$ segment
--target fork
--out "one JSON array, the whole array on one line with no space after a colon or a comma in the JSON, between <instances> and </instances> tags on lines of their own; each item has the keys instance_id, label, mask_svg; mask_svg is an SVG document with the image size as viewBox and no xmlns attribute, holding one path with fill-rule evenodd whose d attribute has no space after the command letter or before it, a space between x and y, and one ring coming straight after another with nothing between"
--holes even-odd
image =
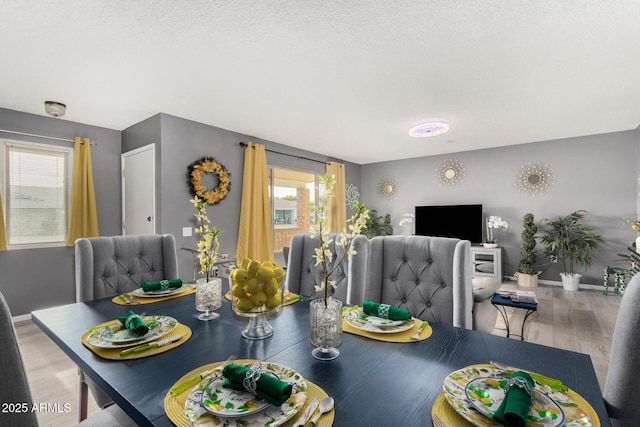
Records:
<instances>
[{"instance_id":1,"label":"fork","mask_svg":"<svg viewBox=\"0 0 640 427\"><path fill-rule=\"evenodd\" d=\"M419 340L420 336L420 335L423 331L429 324L428 321L423 321L423 322L416 333L410 337L414 340Z\"/></svg>"},{"instance_id":2,"label":"fork","mask_svg":"<svg viewBox=\"0 0 640 427\"><path fill-rule=\"evenodd\" d=\"M122 295L125 299L125 303L130 304L136 305L140 304L137 300L133 299L130 294L126 293L122 294Z\"/></svg>"}]
</instances>

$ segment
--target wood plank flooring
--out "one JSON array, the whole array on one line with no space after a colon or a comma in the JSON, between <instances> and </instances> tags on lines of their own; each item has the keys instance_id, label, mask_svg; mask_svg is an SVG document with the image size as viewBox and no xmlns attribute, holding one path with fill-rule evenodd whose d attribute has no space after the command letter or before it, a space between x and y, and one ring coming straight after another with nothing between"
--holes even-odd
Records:
<instances>
[{"instance_id":1,"label":"wood plank flooring","mask_svg":"<svg viewBox=\"0 0 640 427\"><path fill-rule=\"evenodd\" d=\"M604 387L609 361L610 342L621 298L613 292L606 296L597 290L581 290L577 292L567 292L560 287L540 285L536 291L538 298L538 311L528 319L525 329L525 339L530 342L590 354L601 388ZM70 404L71 409L68 413L62 412L39 413L38 418L41 426L65 427L77 424L78 418L79 385L76 365L31 321L16 323L17 333L34 400L38 403L49 403ZM525 311L510 309L512 328L519 330ZM499 328L504 327L499 315L494 334L505 336L507 332ZM90 397L89 408L89 415L99 412L95 402ZM509 284L503 284L504 288L514 288Z\"/></svg>"}]
</instances>

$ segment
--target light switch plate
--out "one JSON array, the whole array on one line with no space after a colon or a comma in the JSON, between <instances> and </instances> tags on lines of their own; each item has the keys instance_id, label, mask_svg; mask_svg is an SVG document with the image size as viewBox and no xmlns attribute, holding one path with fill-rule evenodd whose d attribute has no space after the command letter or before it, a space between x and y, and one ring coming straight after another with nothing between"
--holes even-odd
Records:
<instances>
[{"instance_id":1,"label":"light switch plate","mask_svg":"<svg viewBox=\"0 0 640 427\"><path fill-rule=\"evenodd\" d=\"M183 227L182 232L182 236L184 237L188 237L192 236L192 227Z\"/></svg>"}]
</instances>

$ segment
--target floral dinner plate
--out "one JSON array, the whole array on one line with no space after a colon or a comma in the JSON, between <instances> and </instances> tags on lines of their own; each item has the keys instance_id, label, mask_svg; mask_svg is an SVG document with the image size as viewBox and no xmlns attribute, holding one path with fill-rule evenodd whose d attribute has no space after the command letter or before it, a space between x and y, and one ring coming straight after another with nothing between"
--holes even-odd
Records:
<instances>
[{"instance_id":1,"label":"floral dinner plate","mask_svg":"<svg viewBox=\"0 0 640 427\"><path fill-rule=\"evenodd\" d=\"M307 397L307 385L304 379L297 371L277 364L266 362L245 363L243 366L263 369L268 373L292 384L292 393L290 398L279 407L275 407L256 398L253 394L238 392L222 388L222 367L217 368L216 376L212 379L208 378L200 382L190 393L185 404L185 416L192 426L215 426L244 427L248 426L257 427L278 427L297 414L304 405ZM235 398L231 395L235 393L239 393Z\"/></svg>"},{"instance_id":2,"label":"floral dinner plate","mask_svg":"<svg viewBox=\"0 0 640 427\"><path fill-rule=\"evenodd\" d=\"M497 381L507 381L512 372L508 372L492 367L482 365L463 368L453 372L446 377L443 383L444 396L453 409L469 422L478 427L493 427L499 425L496 421L486 416L475 407L467 396L467 387L472 381L483 378L493 378ZM593 427L593 422L579 406L575 401L565 394L554 390L547 386L536 383L536 389L545 394L561 408L565 416L564 426L571 427ZM529 427L538 426L532 421L527 421Z\"/></svg>"},{"instance_id":3,"label":"floral dinner plate","mask_svg":"<svg viewBox=\"0 0 640 427\"><path fill-rule=\"evenodd\" d=\"M507 379L503 378L489 377L484 377L470 381L465 388L465 393L470 403L479 411L491 419L500 406L505 396L504 388L507 383ZM544 393L535 388L532 394L531 404L528 416L528 420L532 422L537 426L554 427L558 427L563 425L565 420L565 416L563 411L558 404Z\"/></svg>"},{"instance_id":4,"label":"floral dinner plate","mask_svg":"<svg viewBox=\"0 0 640 427\"><path fill-rule=\"evenodd\" d=\"M143 288L138 288L131 292L134 296L146 298L161 297L173 295L183 292L189 288L189 284L184 284L179 288L175 288L163 290L155 291L149 291L147 292L143 291Z\"/></svg>"},{"instance_id":5,"label":"floral dinner plate","mask_svg":"<svg viewBox=\"0 0 640 427\"><path fill-rule=\"evenodd\" d=\"M155 340L169 333L175 329L178 324L177 320L168 316L144 316L143 318L146 323L155 321L156 325L148 333L141 337L135 337L138 339L125 339L124 337L128 335L135 336L121 326L123 325L117 320L108 323L103 327L92 331L87 337L87 343L95 347L102 348L124 348L141 344Z\"/></svg>"},{"instance_id":6,"label":"floral dinner plate","mask_svg":"<svg viewBox=\"0 0 640 427\"><path fill-rule=\"evenodd\" d=\"M387 319L383 319L373 316L368 316L357 310L349 310L345 315L345 319L348 324L360 330L377 333L397 333L411 329L414 325L414 319L407 321L391 321ZM388 324L388 322L393 322L392 324ZM363 321L363 317L367 319ZM386 321L387 323L381 322Z\"/></svg>"}]
</instances>

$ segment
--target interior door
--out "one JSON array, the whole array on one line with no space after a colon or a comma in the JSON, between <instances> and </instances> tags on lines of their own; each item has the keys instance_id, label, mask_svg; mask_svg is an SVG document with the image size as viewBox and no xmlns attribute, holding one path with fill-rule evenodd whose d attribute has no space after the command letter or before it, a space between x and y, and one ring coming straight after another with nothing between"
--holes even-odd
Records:
<instances>
[{"instance_id":1,"label":"interior door","mask_svg":"<svg viewBox=\"0 0 640 427\"><path fill-rule=\"evenodd\" d=\"M155 210L155 144L149 144L121 155L122 175L122 202L123 206L122 231L123 235L155 234L156 215Z\"/></svg>"}]
</instances>

